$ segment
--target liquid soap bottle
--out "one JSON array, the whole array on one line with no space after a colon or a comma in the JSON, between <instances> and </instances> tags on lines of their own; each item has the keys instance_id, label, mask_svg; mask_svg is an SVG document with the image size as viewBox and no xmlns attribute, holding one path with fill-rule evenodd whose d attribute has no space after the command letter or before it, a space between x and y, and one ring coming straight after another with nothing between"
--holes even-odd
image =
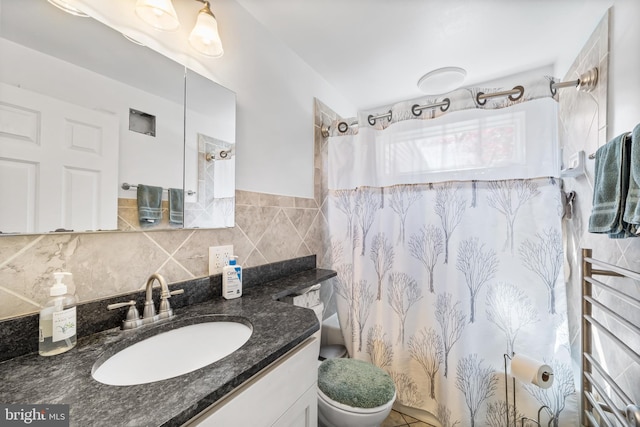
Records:
<instances>
[{"instance_id":1,"label":"liquid soap bottle","mask_svg":"<svg viewBox=\"0 0 640 427\"><path fill-rule=\"evenodd\" d=\"M242 294L242 267L237 264L237 257L233 256L229 261L229 264L223 268L222 277L222 296L226 299L231 299L240 297Z\"/></svg>"},{"instance_id":2,"label":"liquid soap bottle","mask_svg":"<svg viewBox=\"0 0 640 427\"><path fill-rule=\"evenodd\" d=\"M67 287L63 282L64 278L73 275L67 272L55 272L53 275L56 281L50 290L50 298L40 312L39 321L39 354L43 356L50 356L59 354L67 351L71 349L75 346L77 341L76 328L76 308L77 300L75 296L68 293Z\"/></svg>"}]
</instances>

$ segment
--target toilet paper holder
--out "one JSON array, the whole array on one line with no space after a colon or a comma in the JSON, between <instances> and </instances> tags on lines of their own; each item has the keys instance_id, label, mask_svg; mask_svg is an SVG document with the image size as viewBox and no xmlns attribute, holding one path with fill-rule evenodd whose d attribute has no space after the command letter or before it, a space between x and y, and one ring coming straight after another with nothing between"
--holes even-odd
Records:
<instances>
[{"instance_id":1,"label":"toilet paper holder","mask_svg":"<svg viewBox=\"0 0 640 427\"><path fill-rule=\"evenodd\" d=\"M515 352L510 356L506 353L503 355L504 359L504 374L505 380L506 426L510 427L509 418L509 414L508 381L507 359L512 361L515 356ZM549 407L544 405L539 408L537 415L537 420L526 417L521 417L521 427L524 427L526 421L534 421L538 426L542 426L540 419L541 414L543 409L547 409L551 416L548 425L551 426L555 418ZM512 375L513 406L513 425L517 427L516 393L515 389L516 381L516 377ZM545 370L539 375L544 383L552 381L553 373L550 368ZM540 387L540 385L532 379L531 383Z\"/></svg>"},{"instance_id":2,"label":"toilet paper holder","mask_svg":"<svg viewBox=\"0 0 640 427\"><path fill-rule=\"evenodd\" d=\"M540 416L543 409L547 409L550 413L551 409L548 406L544 405L539 408L537 415L537 420L534 420L530 418L526 417L522 417L521 420L521 427L524 427L525 423L525 421L531 421L535 423L539 426L541 426L540 420ZM552 416L551 417L548 423L548 426L551 426L555 418L556 417Z\"/></svg>"}]
</instances>

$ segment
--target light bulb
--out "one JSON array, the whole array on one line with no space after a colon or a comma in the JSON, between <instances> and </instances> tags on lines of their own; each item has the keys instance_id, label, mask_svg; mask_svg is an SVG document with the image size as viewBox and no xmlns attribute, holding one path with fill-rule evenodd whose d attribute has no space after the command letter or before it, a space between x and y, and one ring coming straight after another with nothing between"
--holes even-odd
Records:
<instances>
[{"instance_id":1,"label":"light bulb","mask_svg":"<svg viewBox=\"0 0 640 427\"><path fill-rule=\"evenodd\" d=\"M217 22L214 15L210 11L208 2L205 2L205 6L198 14L196 23L189 37L189 41L193 48L202 54L211 57L221 57L224 53L221 40L218 31Z\"/></svg>"}]
</instances>

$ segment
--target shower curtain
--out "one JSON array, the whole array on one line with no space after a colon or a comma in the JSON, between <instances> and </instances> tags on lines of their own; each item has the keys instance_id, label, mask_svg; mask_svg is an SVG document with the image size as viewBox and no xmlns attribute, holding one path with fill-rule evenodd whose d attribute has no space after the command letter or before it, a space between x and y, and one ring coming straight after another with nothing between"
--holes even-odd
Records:
<instances>
[{"instance_id":1,"label":"shower curtain","mask_svg":"<svg viewBox=\"0 0 640 427\"><path fill-rule=\"evenodd\" d=\"M536 419L539 407L546 406L541 420L545 426L551 414L556 417L553 426L578 426L577 402L571 365L564 282L561 225L562 207L555 130L556 102L548 96L535 96L537 86L540 93L546 82L527 87L530 95L515 102L507 100L478 105L472 89L451 94L451 110L420 117L401 113L413 103L393 105L391 118L367 125L370 115L363 113L358 116L359 129L341 133L335 130L328 143L329 197L328 214L332 251L332 264L338 275L334 286L341 325L350 356L371 362L389 373L396 384L398 403L427 411L438 417L443 426L506 426L507 407L511 426L515 425L511 376L505 385L505 363L514 352L548 363L554 369L554 383L548 390L516 381L516 416Z\"/></svg>"}]
</instances>

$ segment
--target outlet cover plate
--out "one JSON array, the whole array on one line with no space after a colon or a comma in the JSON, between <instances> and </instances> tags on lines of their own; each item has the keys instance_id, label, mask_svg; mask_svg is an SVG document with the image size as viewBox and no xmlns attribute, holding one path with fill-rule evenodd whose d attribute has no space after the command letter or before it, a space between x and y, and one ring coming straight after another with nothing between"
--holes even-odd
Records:
<instances>
[{"instance_id":1,"label":"outlet cover plate","mask_svg":"<svg viewBox=\"0 0 640 427\"><path fill-rule=\"evenodd\" d=\"M209 247L209 275L222 274L222 269L228 264L229 260L233 255L233 245L224 245L222 246Z\"/></svg>"}]
</instances>

